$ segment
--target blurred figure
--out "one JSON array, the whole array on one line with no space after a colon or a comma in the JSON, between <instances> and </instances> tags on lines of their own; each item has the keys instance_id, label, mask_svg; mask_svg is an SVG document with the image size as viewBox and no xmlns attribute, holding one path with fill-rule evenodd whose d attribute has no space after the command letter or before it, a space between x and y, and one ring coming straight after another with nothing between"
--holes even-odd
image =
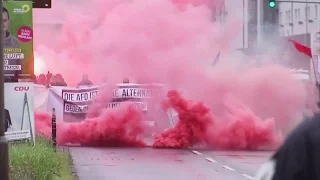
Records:
<instances>
[{"instance_id":1,"label":"blurred figure","mask_svg":"<svg viewBox=\"0 0 320 180\"><path fill-rule=\"evenodd\" d=\"M39 83L37 81L37 76L33 74L31 77L31 81L35 84Z\"/></svg>"},{"instance_id":2,"label":"blurred figure","mask_svg":"<svg viewBox=\"0 0 320 180\"><path fill-rule=\"evenodd\" d=\"M7 109L3 110L6 112L4 112L4 116L5 120L4 118L5 124L5 132L7 132L8 128L10 128L11 125L12 127L12 123L10 113Z\"/></svg>"},{"instance_id":3,"label":"blurred figure","mask_svg":"<svg viewBox=\"0 0 320 180\"><path fill-rule=\"evenodd\" d=\"M53 75L50 79L50 84L49 82L50 86L56 86L57 82L55 75L54 77Z\"/></svg>"},{"instance_id":4,"label":"blurred figure","mask_svg":"<svg viewBox=\"0 0 320 180\"><path fill-rule=\"evenodd\" d=\"M67 86L67 84L64 79L65 78L61 78L60 82L60 86Z\"/></svg>"},{"instance_id":5,"label":"blurred figure","mask_svg":"<svg viewBox=\"0 0 320 180\"><path fill-rule=\"evenodd\" d=\"M285 141L277 151L271 158L268 162L263 165L258 171L254 179L259 180L320 180L320 170L319 172L320 163L320 114L316 113L313 117L303 119L302 123L287 137ZM320 90L319 84L317 85L318 91Z\"/></svg>"},{"instance_id":6,"label":"blurred figure","mask_svg":"<svg viewBox=\"0 0 320 180\"><path fill-rule=\"evenodd\" d=\"M129 77L128 79L127 77L123 79L123 83L129 83Z\"/></svg>"},{"instance_id":7,"label":"blurred figure","mask_svg":"<svg viewBox=\"0 0 320 180\"><path fill-rule=\"evenodd\" d=\"M82 80L78 83L78 87L81 86L92 86L93 84L91 80L89 80L89 78L87 74L85 74L82 76Z\"/></svg>"},{"instance_id":8,"label":"blurred figure","mask_svg":"<svg viewBox=\"0 0 320 180\"><path fill-rule=\"evenodd\" d=\"M40 74L38 78L38 84L42 85L46 85L47 83L46 76L44 74Z\"/></svg>"},{"instance_id":9,"label":"blurred figure","mask_svg":"<svg viewBox=\"0 0 320 180\"><path fill-rule=\"evenodd\" d=\"M67 86L67 84L64 80L64 79L61 74L57 74L51 78L51 86Z\"/></svg>"},{"instance_id":10,"label":"blurred figure","mask_svg":"<svg viewBox=\"0 0 320 180\"><path fill-rule=\"evenodd\" d=\"M67 86L67 84L64 80L64 79L61 74L58 73L55 77L55 80L56 84L54 85L59 86Z\"/></svg>"},{"instance_id":11,"label":"blurred figure","mask_svg":"<svg viewBox=\"0 0 320 180\"><path fill-rule=\"evenodd\" d=\"M53 73L51 73L48 71L46 75L46 82L48 86L51 82L52 74Z\"/></svg>"}]
</instances>

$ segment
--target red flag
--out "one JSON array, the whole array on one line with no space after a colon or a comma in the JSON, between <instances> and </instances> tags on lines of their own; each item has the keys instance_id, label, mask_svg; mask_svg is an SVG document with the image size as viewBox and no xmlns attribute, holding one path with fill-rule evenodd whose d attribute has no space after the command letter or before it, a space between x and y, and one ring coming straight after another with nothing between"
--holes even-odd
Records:
<instances>
[{"instance_id":1,"label":"red flag","mask_svg":"<svg viewBox=\"0 0 320 180\"><path fill-rule=\"evenodd\" d=\"M310 57L311 59L312 57L311 48L304 45L294 40L290 39L288 40L291 42L292 42L296 49L300 52Z\"/></svg>"}]
</instances>

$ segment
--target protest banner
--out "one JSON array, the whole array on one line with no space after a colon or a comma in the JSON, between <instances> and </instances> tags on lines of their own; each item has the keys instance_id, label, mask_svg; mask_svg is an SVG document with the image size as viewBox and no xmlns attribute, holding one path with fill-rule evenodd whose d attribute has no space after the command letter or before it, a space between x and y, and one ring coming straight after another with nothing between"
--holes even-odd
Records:
<instances>
[{"instance_id":1,"label":"protest banner","mask_svg":"<svg viewBox=\"0 0 320 180\"><path fill-rule=\"evenodd\" d=\"M66 121L72 121L72 122L76 121L80 121L84 120L88 111L89 106L96 98L98 92L98 88L82 88L80 89L62 89L62 94L61 94L63 101L63 119Z\"/></svg>"},{"instance_id":2,"label":"protest banner","mask_svg":"<svg viewBox=\"0 0 320 180\"><path fill-rule=\"evenodd\" d=\"M9 141L23 140L30 139L34 140L35 134L34 135L35 130L34 125L34 104L33 100L34 92L34 88L33 83L27 82L20 82L18 83L5 83L4 89L5 95L5 135Z\"/></svg>"},{"instance_id":3,"label":"protest banner","mask_svg":"<svg viewBox=\"0 0 320 180\"><path fill-rule=\"evenodd\" d=\"M56 108L56 115L58 119L62 119L66 122L78 122L84 120L90 106L96 98L98 93L103 87L83 87L79 88L67 87L51 87L48 92L47 98L48 98L46 105L47 107L47 111L50 112L52 108ZM143 111L147 111L149 107L147 99L151 99L160 93L154 89L159 89L161 86L153 86L134 84L118 84L116 88L109 92L113 93L109 102L105 102L104 107L108 109L120 108L122 106L132 105L137 108Z\"/></svg>"},{"instance_id":4,"label":"protest banner","mask_svg":"<svg viewBox=\"0 0 320 180\"><path fill-rule=\"evenodd\" d=\"M131 104L138 109L142 110L143 111L147 111L148 107L146 102L135 102L129 101L125 101L123 102L115 102L107 103L106 108L108 109L119 108L120 106L129 105Z\"/></svg>"},{"instance_id":5,"label":"protest banner","mask_svg":"<svg viewBox=\"0 0 320 180\"><path fill-rule=\"evenodd\" d=\"M154 92L150 89L136 87L132 88L120 88L122 87L115 89L113 93L113 98L136 98L140 99L147 98L152 98L154 96Z\"/></svg>"},{"instance_id":6,"label":"protest banner","mask_svg":"<svg viewBox=\"0 0 320 180\"><path fill-rule=\"evenodd\" d=\"M32 1L4 1L3 4L3 15L2 13L3 21L3 28L5 32L3 55L4 61L4 76L18 79L25 78L30 78L34 73L34 66L33 43L33 30L32 7Z\"/></svg>"}]
</instances>

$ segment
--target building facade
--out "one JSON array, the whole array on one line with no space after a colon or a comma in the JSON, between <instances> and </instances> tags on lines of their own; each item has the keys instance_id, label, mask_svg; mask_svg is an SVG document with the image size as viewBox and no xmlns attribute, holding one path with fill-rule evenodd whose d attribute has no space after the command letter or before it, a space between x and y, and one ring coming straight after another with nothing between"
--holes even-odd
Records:
<instances>
[{"instance_id":1,"label":"building facade","mask_svg":"<svg viewBox=\"0 0 320 180\"><path fill-rule=\"evenodd\" d=\"M226 22L230 20L230 16L232 18L236 17L239 22L241 23L241 28L237 27L238 31L237 36L233 39L233 43L232 44L234 49L238 49L247 48L249 44L248 31L248 21L249 17L248 6L248 1L250 0L236 0L238 1L230 0L224 0L217 4L212 8L212 18L213 22L218 23L222 25L226 24L231 25Z\"/></svg>"},{"instance_id":2,"label":"building facade","mask_svg":"<svg viewBox=\"0 0 320 180\"><path fill-rule=\"evenodd\" d=\"M288 38L294 39L309 47L313 46L311 44L310 32L311 33L315 31L320 31L320 0L291 0L291 2L282 2L278 3L279 19L279 35L285 39ZM314 73L319 71L314 69L318 69L317 65L318 63L316 59L312 59L304 55L300 54L298 60L295 61L300 63L300 67L309 71L309 76L314 78ZM308 61L308 64L304 63Z\"/></svg>"},{"instance_id":3,"label":"building facade","mask_svg":"<svg viewBox=\"0 0 320 180\"><path fill-rule=\"evenodd\" d=\"M307 34L311 32L313 30L320 30L320 0L298 0L301 2L306 2L304 3L300 3L293 1L288 3L282 2L284 3L278 3L279 15L279 34L282 36L293 36Z\"/></svg>"}]
</instances>

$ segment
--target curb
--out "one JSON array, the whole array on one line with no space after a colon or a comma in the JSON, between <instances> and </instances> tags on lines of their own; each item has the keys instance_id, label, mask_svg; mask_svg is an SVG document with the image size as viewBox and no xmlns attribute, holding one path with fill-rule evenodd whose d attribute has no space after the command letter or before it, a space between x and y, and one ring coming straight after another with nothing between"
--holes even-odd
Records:
<instances>
[{"instance_id":1,"label":"curb","mask_svg":"<svg viewBox=\"0 0 320 180\"><path fill-rule=\"evenodd\" d=\"M72 174L74 176L74 180L79 180L79 178L77 174L76 169L75 169L72 156L68 147L62 146L58 146L60 147L57 147L59 151L69 154L71 162L70 166L71 164Z\"/></svg>"}]
</instances>

